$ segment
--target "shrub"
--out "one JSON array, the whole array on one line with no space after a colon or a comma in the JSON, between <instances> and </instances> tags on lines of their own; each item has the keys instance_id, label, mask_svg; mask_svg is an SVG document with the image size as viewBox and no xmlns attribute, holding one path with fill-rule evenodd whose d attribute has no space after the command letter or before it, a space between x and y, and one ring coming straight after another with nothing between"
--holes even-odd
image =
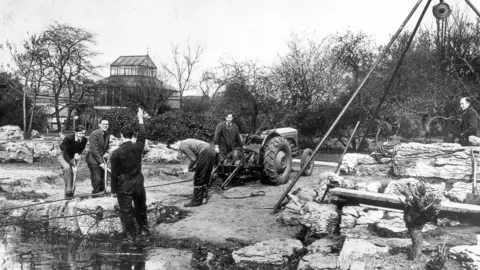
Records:
<instances>
[{"instance_id":1,"label":"shrub","mask_svg":"<svg viewBox=\"0 0 480 270\"><path fill-rule=\"evenodd\" d=\"M147 136L148 140L165 141L172 136L180 139L193 138L209 142L213 140L215 128L218 122L217 118L208 115L202 114L187 113L178 111L170 111L168 112L145 121ZM106 112L103 116L104 118L109 120L110 124L110 132L117 137L121 136L119 133L122 126L130 126L138 131L137 121L135 112L129 109L113 109Z\"/></svg>"}]
</instances>

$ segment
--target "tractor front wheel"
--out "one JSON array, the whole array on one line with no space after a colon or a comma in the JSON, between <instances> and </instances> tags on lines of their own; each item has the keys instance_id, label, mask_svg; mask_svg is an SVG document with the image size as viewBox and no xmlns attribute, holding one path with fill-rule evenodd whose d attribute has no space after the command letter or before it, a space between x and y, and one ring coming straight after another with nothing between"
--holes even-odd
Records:
<instances>
[{"instance_id":1,"label":"tractor front wheel","mask_svg":"<svg viewBox=\"0 0 480 270\"><path fill-rule=\"evenodd\" d=\"M266 182L270 184L277 185L283 184L288 182L290 174L292 167L292 155L289 143L282 137L274 137L265 145L264 152L264 171L266 175Z\"/></svg>"}]
</instances>

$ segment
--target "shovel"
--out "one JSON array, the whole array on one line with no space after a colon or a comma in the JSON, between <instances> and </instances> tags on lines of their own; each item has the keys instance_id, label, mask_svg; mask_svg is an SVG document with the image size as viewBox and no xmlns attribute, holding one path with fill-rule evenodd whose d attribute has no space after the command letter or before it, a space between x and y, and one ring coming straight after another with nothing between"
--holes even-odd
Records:
<instances>
[{"instance_id":1,"label":"shovel","mask_svg":"<svg viewBox=\"0 0 480 270\"><path fill-rule=\"evenodd\" d=\"M465 198L465 203L469 204L480 205L480 197L477 193L477 162L479 154L479 150L474 150L472 147L471 151L471 155L473 167L473 178L472 189L472 193L467 193L466 200Z\"/></svg>"},{"instance_id":2,"label":"shovel","mask_svg":"<svg viewBox=\"0 0 480 270\"><path fill-rule=\"evenodd\" d=\"M76 188L76 181L78 169L80 163L80 159L79 158L78 163L74 158L74 164L76 168L75 172L73 174L73 181L72 192L74 195Z\"/></svg>"},{"instance_id":3,"label":"shovel","mask_svg":"<svg viewBox=\"0 0 480 270\"><path fill-rule=\"evenodd\" d=\"M106 195L107 191L107 181L108 167L107 165L108 161L109 160L104 157L103 158L105 166L104 169L104 191Z\"/></svg>"}]
</instances>

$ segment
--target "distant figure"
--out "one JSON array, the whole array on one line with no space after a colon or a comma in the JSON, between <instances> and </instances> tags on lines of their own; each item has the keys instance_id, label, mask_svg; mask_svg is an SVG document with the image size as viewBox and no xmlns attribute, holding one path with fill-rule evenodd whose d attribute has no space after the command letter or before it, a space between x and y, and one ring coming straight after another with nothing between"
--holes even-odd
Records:
<instances>
[{"instance_id":1,"label":"distant figure","mask_svg":"<svg viewBox=\"0 0 480 270\"><path fill-rule=\"evenodd\" d=\"M472 145L472 141L476 141L480 138L477 137L479 132L479 116L476 110L471 107L471 99L468 97L463 97L460 101L460 107L462 111L460 133L459 143L463 146L467 146Z\"/></svg>"},{"instance_id":2,"label":"distant figure","mask_svg":"<svg viewBox=\"0 0 480 270\"><path fill-rule=\"evenodd\" d=\"M242 147L243 145L242 139L241 139L238 126L232 122L233 118L233 114L229 113L226 116L225 121L218 124L215 131L214 138L215 151L219 156L219 161L221 162L225 159L227 155L235 149L235 147Z\"/></svg>"},{"instance_id":3,"label":"distant figure","mask_svg":"<svg viewBox=\"0 0 480 270\"><path fill-rule=\"evenodd\" d=\"M110 134L108 133L109 121L105 119L101 119L99 123L99 128L91 133L90 138L89 153L87 154L86 161L87 161L91 176L91 181L93 189L92 194L103 192L105 191L105 187L104 170L108 169L104 160L108 160L109 154L109 148Z\"/></svg>"},{"instance_id":4,"label":"distant figure","mask_svg":"<svg viewBox=\"0 0 480 270\"><path fill-rule=\"evenodd\" d=\"M121 220L125 231L132 241L135 241L137 234L136 228L138 228L138 234L142 235L150 235L147 217L146 194L144 184L144 177L142 173L142 156L145 145L146 137L144 123L144 111L139 107L137 114L140 129L136 143L132 142L134 131L131 127L126 126L121 128L120 132L122 144L112 153L111 162L112 175L111 187L111 191L117 198L121 213Z\"/></svg>"},{"instance_id":5,"label":"distant figure","mask_svg":"<svg viewBox=\"0 0 480 270\"><path fill-rule=\"evenodd\" d=\"M208 187L212 171L215 161L215 151L209 143L195 139L178 140L178 138L170 138L167 142L167 146L168 148L177 150L183 153L189 158L190 162L188 167L184 169L184 172L195 171L194 178L194 189L192 201L184 205L186 207L195 207L203 204L203 200L208 198Z\"/></svg>"},{"instance_id":6,"label":"distant figure","mask_svg":"<svg viewBox=\"0 0 480 270\"><path fill-rule=\"evenodd\" d=\"M65 184L65 198L72 198L75 190L73 180L73 173L76 173L78 168L75 165L74 160L78 161L81 157L80 155L84 150L86 146L87 142L85 135L85 128L80 125L75 128L75 133L73 134L66 135L60 145L60 148L62 152L57 158L58 161L62 167Z\"/></svg>"}]
</instances>

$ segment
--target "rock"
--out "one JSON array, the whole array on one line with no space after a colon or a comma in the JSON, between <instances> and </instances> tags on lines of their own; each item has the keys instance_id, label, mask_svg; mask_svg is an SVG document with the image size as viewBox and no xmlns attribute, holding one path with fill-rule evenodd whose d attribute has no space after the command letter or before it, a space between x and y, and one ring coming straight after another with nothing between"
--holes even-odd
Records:
<instances>
[{"instance_id":1,"label":"rock","mask_svg":"<svg viewBox=\"0 0 480 270\"><path fill-rule=\"evenodd\" d=\"M472 193L472 184L463 182L455 182L450 190L445 192L445 196L449 199L454 202L464 202L468 193ZM478 191L478 185L477 188L477 194L479 194Z\"/></svg>"},{"instance_id":2,"label":"rock","mask_svg":"<svg viewBox=\"0 0 480 270\"><path fill-rule=\"evenodd\" d=\"M7 125L5 126L0 127L0 140L19 140L23 139L23 132L19 126Z\"/></svg>"},{"instance_id":3,"label":"rock","mask_svg":"<svg viewBox=\"0 0 480 270\"><path fill-rule=\"evenodd\" d=\"M358 206L346 206L342 208L342 215L350 215L357 218L360 217L362 212L364 212L364 210L365 208Z\"/></svg>"},{"instance_id":4,"label":"rock","mask_svg":"<svg viewBox=\"0 0 480 270\"><path fill-rule=\"evenodd\" d=\"M381 187L381 183L379 182L359 182L355 184L355 189L358 190L371 192L378 193L378 192Z\"/></svg>"},{"instance_id":5,"label":"rock","mask_svg":"<svg viewBox=\"0 0 480 270\"><path fill-rule=\"evenodd\" d=\"M34 154L32 150L28 148L27 144L20 142L11 142L7 141L5 142L0 142L0 162L20 162L33 163Z\"/></svg>"},{"instance_id":6,"label":"rock","mask_svg":"<svg viewBox=\"0 0 480 270\"><path fill-rule=\"evenodd\" d=\"M457 261L461 261L463 265L463 269L480 269L480 245L470 246L462 245L464 246L457 246L450 248L449 252L450 256L454 257Z\"/></svg>"},{"instance_id":7,"label":"rock","mask_svg":"<svg viewBox=\"0 0 480 270\"><path fill-rule=\"evenodd\" d=\"M353 228L348 228L344 229L341 231L342 235L345 235L347 239L367 239L371 238L371 234L372 235L368 227L368 225L357 225Z\"/></svg>"},{"instance_id":8,"label":"rock","mask_svg":"<svg viewBox=\"0 0 480 270\"><path fill-rule=\"evenodd\" d=\"M385 212L382 210L371 210L367 212L360 212L361 216L356 220L356 224L361 225L373 224L377 222L383 218Z\"/></svg>"},{"instance_id":9,"label":"rock","mask_svg":"<svg viewBox=\"0 0 480 270\"><path fill-rule=\"evenodd\" d=\"M308 202L302 209L303 215L301 219L299 220L302 225L309 228L310 232L315 235L319 235L333 233L339 221L339 214L336 205L330 204L320 204L313 202Z\"/></svg>"},{"instance_id":10,"label":"rock","mask_svg":"<svg viewBox=\"0 0 480 270\"><path fill-rule=\"evenodd\" d=\"M393 219L389 220L385 219L382 219L372 225L374 229L379 235L383 237L396 238L409 238L410 236L403 220L404 219ZM438 229L434 224L427 223L421 231L425 233L430 233Z\"/></svg>"},{"instance_id":11,"label":"rock","mask_svg":"<svg viewBox=\"0 0 480 270\"><path fill-rule=\"evenodd\" d=\"M354 228L357 224L356 222L357 218L354 217L349 215L342 215L340 225L340 229Z\"/></svg>"},{"instance_id":12,"label":"rock","mask_svg":"<svg viewBox=\"0 0 480 270\"><path fill-rule=\"evenodd\" d=\"M354 181L349 179L345 179L341 184L341 186L342 188L353 189L355 188L355 183Z\"/></svg>"},{"instance_id":13,"label":"rock","mask_svg":"<svg viewBox=\"0 0 480 270\"><path fill-rule=\"evenodd\" d=\"M387 186L384 192L385 194L402 195L401 191L405 191L408 190L408 184L414 186L420 182L420 181L414 178L402 178L404 179L394 180L390 181ZM441 182L437 184L425 183L425 186L427 190L427 192L431 192L435 193L440 197L444 197L445 187L446 186L445 182Z\"/></svg>"},{"instance_id":14,"label":"rock","mask_svg":"<svg viewBox=\"0 0 480 270\"><path fill-rule=\"evenodd\" d=\"M435 223L439 226L446 227L454 227L462 225L461 223L455 220L452 220L446 217L442 217L444 218L437 218L437 222Z\"/></svg>"},{"instance_id":15,"label":"rock","mask_svg":"<svg viewBox=\"0 0 480 270\"><path fill-rule=\"evenodd\" d=\"M165 144L158 143L155 147L153 147L149 148L147 153L146 154L143 159L145 161L157 163L180 163L180 158L178 152L174 150L170 149L167 148Z\"/></svg>"},{"instance_id":16,"label":"rock","mask_svg":"<svg viewBox=\"0 0 480 270\"><path fill-rule=\"evenodd\" d=\"M82 200L78 198L72 200L53 203L48 206L48 214L49 218L69 216L75 216L70 218L65 218L53 219L49 221L49 226L63 231L79 233L88 237L99 235L108 235L122 232L123 230L120 220L117 199L112 197L95 198ZM148 220L151 225L155 225L156 218L151 216L151 213L159 213L160 204L147 199L148 214L149 212Z\"/></svg>"},{"instance_id":17,"label":"rock","mask_svg":"<svg viewBox=\"0 0 480 270\"><path fill-rule=\"evenodd\" d=\"M472 167L470 153L468 147L463 147L459 144L451 143L424 144L418 143L402 143L397 146L396 155L392 158L393 172L394 176L409 177L416 177L437 178L447 180L470 180Z\"/></svg>"},{"instance_id":18,"label":"rock","mask_svg":"<svg viewBox=\"0 0 480 270\"><path fill-rule=\"evenodd\" d=\"M331 182L342 183L344 179L343 177L338 175L333 172L329 171L325 172L322 172L319 177L318 181L318 185L323 186L321 185L326 185L326 184Z\"/></svg>"},{"instance_id":19,"label":"rock","mask_svg":"<svg viewBox=\"0 0 480 270\"><path fill-rule=\"evenodd\" d=\"M364 270L366 266L366 263L364 262L356 261L352 263L349 269L350 270Z\"/></svg>"},{"instance_id":20,"label":"rock","mask_svg":"<svg viewBox=\"0 0 480 270\"><path fill-rule=\"evenodd\" d=\"M315 241L309 246L307 248L308 252L312 254L315 253L321 253L325 255L327 255L333 252L333 250L341 246L340 242L338 239L326 238L322 238Z\"/></svg>"},{"instance_id":21,"label":"rock","mask_svg":"<svg viewBox=\"0 0 480 270\"><path fill-rule=\"evenodd\" d=\"M287 262L289 257L294 254L295 251L303 248L302 244L299 240L293 239L277 238L254 244L253 246L248 246L235 251L231 254L233 258L237 264L245 262L251 262L267 264L276 264L278 265Z\"/></svg>"},{"instance_id":22,"label":"rock","mask_svg":"<svg viewBox=\"0 0 480 270\"><path fill-rule=\"evenodd\" d=\"M337 266L338 256L326 255L319 253L313 253L315 254L310 254L306 255L300 259L297 269L298 270L314 270L333 269L337 269Z\"/></svg>"},{"instance_id":23,"label":"rock","mask_svg":"<svg viewBox=\"0 0 480 270\"><path fill-rule=\"evenodd\" d=\"M360 212L363 212L364 208L363 207L355 206L346 206L342 208L342 214L341 218L340 229L342 230L355 227L357 224L356 220L361 216Z\"/></svg>"},{"instance_id":24,"label":"rock","mask_svg":"<svg viewBox=\"0 0 480 270\"><path fill-rule=\"evenodd\" d=\"M60 148L60 144L59 142L55 142L33 141L28 141L30 142L26 142L27 146L31 149L33 149L34 157L34 159L53 159L57 157L61 152Z\"/></svg>"},{"instance_id":25,"label":"rock","mask_svg":"<svg viewBox=\"0 0 480 270\"><path fill-rule=\"evenodd\" d=\"M303 187L301 187L297 189L293 194L295 194L299 200L305 203L314 201L319 195L317 191L314 189Z\"/></svg>"},{"instance_id":26,"label":"rock","mask_svg":"<svg viewBox=\"0 0 480 270\"><path fill-rule=\"evenodd\" d=\"M277 216L277 221L285 225L299 225L301 224L300 220L301 220L303 214L302 209L303 205L294 200L291 200L286 206L284 210Z\"/></svg>"},{"instance_id":27,"label":"rock","mask_svg":"<svg viewBox=\"0 0 480 270\"><path fill-rule=\"evenodd\" d=\"M350 175L365 176L384 176L388 175L391 166L389 163L385 164L378 163L374 158L369 155L356 153L347 153L344 157L341 164L340 168L340 172L344 174Z\"/></svg>"},{"instance_id":28,"label":"rock","mask_svg":"<svg viewBox=\"0 0 480 270\"><path fill-rule=\"evenodd\" d=\"M347 238L344 243L343 247L340 253L338 260L340 269L344 270L348 270L354 261L365 256L369 255L373 255L379 253L387 253L389 248L383 247L378 247L371 243L365 240L359 239L349 239Z\"/></svg>"},{"instance_id":29,"label":"rock","mask_svg":"<svg viewBox=\"0 0 480 270\"><path fill-rule=\"evenodd\" d=\"M36 139L41 137L39 132L37 130L33 129L32 130L30 136L31 139Z\"/></svg>"},{"instance_id":30,"label":"rock","mask_svg":"<svg viewBox=\"0 0 480 270\"><path fill-rule=\"evenodd\" d=\"M369 241L374 244L381 247L396 248L411 248L412 244L411 239L403 238L389 238L377 237L373 237L369 239ZM429 251L437 250L435 249L437 248L424 240L423 242L423 246L422 250Z\"/></svg>"}]
</instances>

